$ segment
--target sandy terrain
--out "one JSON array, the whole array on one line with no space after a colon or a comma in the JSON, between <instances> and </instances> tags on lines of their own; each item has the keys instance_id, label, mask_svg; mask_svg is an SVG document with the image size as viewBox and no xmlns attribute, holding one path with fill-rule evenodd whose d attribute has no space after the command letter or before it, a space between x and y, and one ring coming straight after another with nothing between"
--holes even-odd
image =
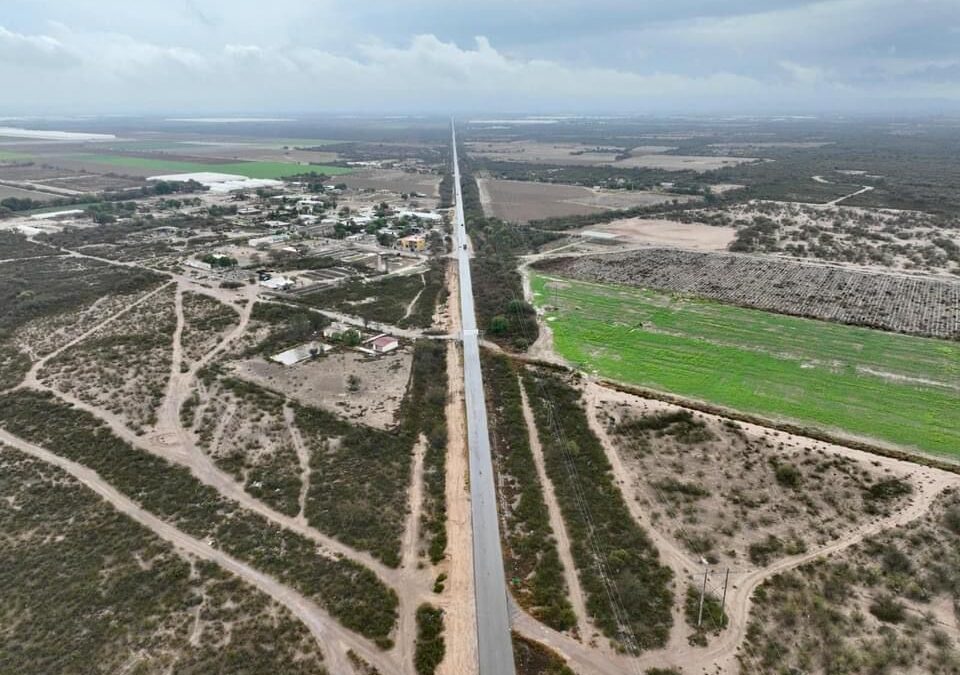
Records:
<instances>
[{"instance_id":1,"label":"sandy terrain","mask_svg":"<svg viewBox=\"0 0 960 675\"><path fill-rule=\"evenodd\" d=\"M599 232L617 235L621 243L659 245L706 251L723 251L736 237L736 228L713 226L697 223L682 223L660 219L631 218L587 227L579 232Z\"/></svg>"},{"instance_id":2,"label":"sandy terrain","mask_svg":"<svg viewBox=\"0 0 960 675\"><path fill-rule=\"evenodd\" d=\"M447 559L443 564L448 577L441 604L445 613L445 631L448 636L446 656L438 669L439 675L469 675L478 671L475 592L474 588L471 508L469 489L469 474L462 355L459 346L450 340L447 350L448 400L446 411L448 438L445 484L447 515L446 527L448 536ZM454 309L448 313L448 328L452 335L460 331L460 319L458 310ZM449 297L455 298L459 295L457 275L451 271L449 278Z\"/></svg>"},{"instance_id":3,"label":"sandy terrain","mask_svg":"<svg viewBox=\"0 0 960 675\"><path fill-rule=\"evenodd\" d=\"M960 485L960 477L934 469L784 434L752 425L741 424L744 433L759 436L766 434L773 443L791 443L866 465L876 474L909 475L915 491L900 508L889 515L872 518L826 545L811 546L806 551L781 558L762 568L743 561L731 573L726 606L731 625L718 636L712 636L706 648L689 646L686 637L690 630L679 613L675 611L676 624L667 648L647 652L634 660L591 648L540 624L515 607L513 617L514 628L526 636L544 643L568 659L572 668L578 672L618 674L628 672L642 672L647 668L680 668L684 672L734 673L738 671L737 652L744 638L750 613L752 593L762 582L777 573L797 568L805 563L840 552L885 529L902 526L924 515L940 493L947 487ZM603 442L617 482L628 496L634 477L605 431L605 424L597 417L614 402L640 406L654 403L607 389L590 382L586 386L586 407L591 428ZM644 507L634 499L626 499L631 513L645 528L660 552L661 560L673 569L678 579L677 588L682 591L684 580L695 581L702 579L703 566L697 558L676 545L671 538L661 533ZM722 575L715 569L709 578L708 587L713 592L722 591Z\"/></svg>"},{"instance_id":4,"label":"sandy terrain","mask_svg":"<svg viewBox=\"0 0 960 675\"><path fill-rule=\"evenodd\" d=\"M478 183L484 208L487 213L501 219L518 222L569 215L587 215L613 209L624 209L658 204L673 200L688 201L692 197L645 191L623 191L595 189L572 185L480 178Z\"/></svg>"},{"instance_id":5,"label":"sandy terrain","mask_svg":"<svg viewBox=\"0 0 960 675\"><path fill-rule=\"evenodd\" d=\"M754 158L725 156L711 156L647 154L633 156L612 164L619 167L661 169L668 171L678 171L691 170L699 172L704 172L756 161Z\"/></svg>"},{"instance_id":6,"label":"sandy terrain","mask_svg":"<svg viewBox=\"0 0 960 675\"><path fill-rule=\"evenodd\" d=\"M372 358L356 352L337 352L316 360L310 360L288 367L261 359L250 359L232 364L241 377L275 390L282 391L305 404L317 406L351 419L357 419L369 426L384 429L392 426L406 389L411 367L411 354L403 349L383 357ZM359 391L349 392L347 378L353 374L360 378Z\"/></svg>"},{"instance_id":7,"label":"sandy terrain","mask_svg":"<svg viewBox=\"0 0 960 675\"><path fill-rule=\"evenodd\" d=\"M395 169L362 169L349 174L337 177L335 182L342 182L352 188L370 188L376 190L383 190L400 193L405 192L418 192L427 195L431 198L439 198L439 184L441 179L440 175L410 173Z\"/></svg>"}]
</instances>

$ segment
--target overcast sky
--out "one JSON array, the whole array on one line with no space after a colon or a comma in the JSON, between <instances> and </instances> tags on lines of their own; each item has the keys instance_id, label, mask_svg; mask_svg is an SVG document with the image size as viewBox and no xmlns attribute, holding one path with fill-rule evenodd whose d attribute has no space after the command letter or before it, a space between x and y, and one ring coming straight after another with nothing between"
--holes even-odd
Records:
<instances>
[{"instance_id":1,"label":"overcast sky","mask_svg":"<svg viewBox=\"0 0 960 675\"><path fill-rule=\"evenodd\" d=\"M922 111L956 113L960 110L960 0L483 0L2 0L0 19L0 115L58 115L108 113L462 112L711 112Z\"/></svg>"}]
</instances>

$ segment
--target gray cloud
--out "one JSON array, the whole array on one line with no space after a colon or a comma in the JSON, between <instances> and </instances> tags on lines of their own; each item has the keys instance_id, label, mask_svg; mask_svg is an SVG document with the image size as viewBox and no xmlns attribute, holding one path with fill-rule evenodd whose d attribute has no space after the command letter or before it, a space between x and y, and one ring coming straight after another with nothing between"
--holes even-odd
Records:
<instances>
[{"instance_id":1,"label":"gray cloud","mask_svg":"<svg viewBox=\"0 0 960 675\"><path fill-rule=\"evenodd\" d=\"M72 65L77 61L76 57L57 40L49 36L41 35L25 35L10 31L0 26L0 63L10 64L28 69L39 68L60 68Z\"/></svg>"},{"instance_id":2,"label":"gray cloud","mask_svg":"<svg viewBox=\"0 0 960 675\"><path fill-rule=\"evenodd\" d=\"M81 9L66 0L9 0L0 34L0 79L23 94L0 113L30 113L33 108L63 112L213 111L251 109L260 111L331 110L510 110L613 111L818 109L926 105L934 98L955 109L960 103L958 27L960 6L955 0L761 0L664 2L647 0L488 0L484 3L373 0L349 5L331 0L273 0L268 6L252 0L184 0L180 2L101 0Z\"/></svg>"}]
</instances>

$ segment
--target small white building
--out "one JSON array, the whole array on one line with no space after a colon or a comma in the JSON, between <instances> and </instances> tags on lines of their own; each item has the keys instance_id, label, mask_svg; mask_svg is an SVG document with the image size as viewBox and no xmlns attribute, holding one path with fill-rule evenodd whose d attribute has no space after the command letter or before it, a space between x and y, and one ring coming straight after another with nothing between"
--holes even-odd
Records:
<instances>
[{"instance_id":1,"label":"small white building","mask_svg":"<svg viewBox=\"0 0 960 675\"><path fill-rule=\"evenodd\" d=\"M291 366L318 355L325 354L333 350L333 346L323 343L315 341L311 341L277 354L270 357L270 360L281 364L285 366Z\"/></svg>"},{"instance_id":2,"label":"small white building","mask_svg":"<svg viewBox=\"0 0 960 675\"><path fill-rule=\"evenodd\" d=\"M378 354L385 354L393 351L399 348L399 342L395 337L384 335L373 340L370 344L372 351Z\"/></svg>"},{"instance_id":3,"label":"small white building","mask_svg":"<svg viewBox=\"0 0 960 675\"><path fill-rule=\"evenodd\" d=\"M287 290L295 285L295 280L279 275L275 276L272 276L268 279L263 279L259 282L262 287L272 290Z\"/></svg>"},{"instance_id":4,"label":"small white building","mask_svg":"<svg viewBox=\"0 0 960 675\"><path fill-rule=\"evenodd\" d=\"M270 245L286 241L291 237L287 234L274 234L276 235L271 235L249 239L247 243L250 247L254 247Z\"/></svg>"}]
</instances>

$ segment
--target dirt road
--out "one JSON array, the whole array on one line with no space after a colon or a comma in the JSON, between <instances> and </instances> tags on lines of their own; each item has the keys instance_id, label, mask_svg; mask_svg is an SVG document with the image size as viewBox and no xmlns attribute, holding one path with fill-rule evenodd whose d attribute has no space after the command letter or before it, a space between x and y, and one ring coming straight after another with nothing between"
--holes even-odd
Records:
<instances>
[{"instance_id":1,"label":"dirt road","mask_svg":"<svg viewBox=\"0 0 960 675\"><path fill-rule=\"evenodd\" d=\"M334 673L353 673L346 656L346 649L352 649L385 673L395 672L390 662L375 645L344 628L313 602L269 576L195 538L188 535L143 509L104 480L94 471L0 430L0 441L20 451L64 470L99 495L119 511L147 528L182 551L201 559L213 562L259 589L286 607L307 626L320 644L327 664Z\"/></svg>"},{"instance_id":2,"label":"dirt road","mask_svg":"<svg viewBox=\"0 0 960 675\"><path fill-rule=\"evenodd\" d=\"M457 345L449 341L447 349L448 400L446 410L448 433L448 446L446 460L445 493L447 509L448 558L444 568L448 576L445 590L440 603L445 613L445 626L448 637L446 655L438 671L442 675L471 675L477 673L478 663L476 635L476 610L473 577L472 532L469 486L461 354ZM449 331L456 334L460 329L458 313L454 307L449 313ZM456 274L451 272L449 280L450 297L456 299L458 291Z\"/></svg>"},{"instance_id":3,"label":"dirt road","mask_svg":"<svg viewBox=\"0 0 960 675\"><path fill-rule=\"evenodd\" d=\"M567 587L569 599L577 616L576 629L582 641L589 641L593 631L588 619L585 596L580 585L571 551L571 544L555 493L554 487L546 472L544 456L534 416L530 406L526 390L521 381L519 382L524 420L528 428L529 442L539 481L543 489L544 498L547 506L550 525L556 541L558 552L563 568L563 574Z\"/></svg>"}]
</instances>

